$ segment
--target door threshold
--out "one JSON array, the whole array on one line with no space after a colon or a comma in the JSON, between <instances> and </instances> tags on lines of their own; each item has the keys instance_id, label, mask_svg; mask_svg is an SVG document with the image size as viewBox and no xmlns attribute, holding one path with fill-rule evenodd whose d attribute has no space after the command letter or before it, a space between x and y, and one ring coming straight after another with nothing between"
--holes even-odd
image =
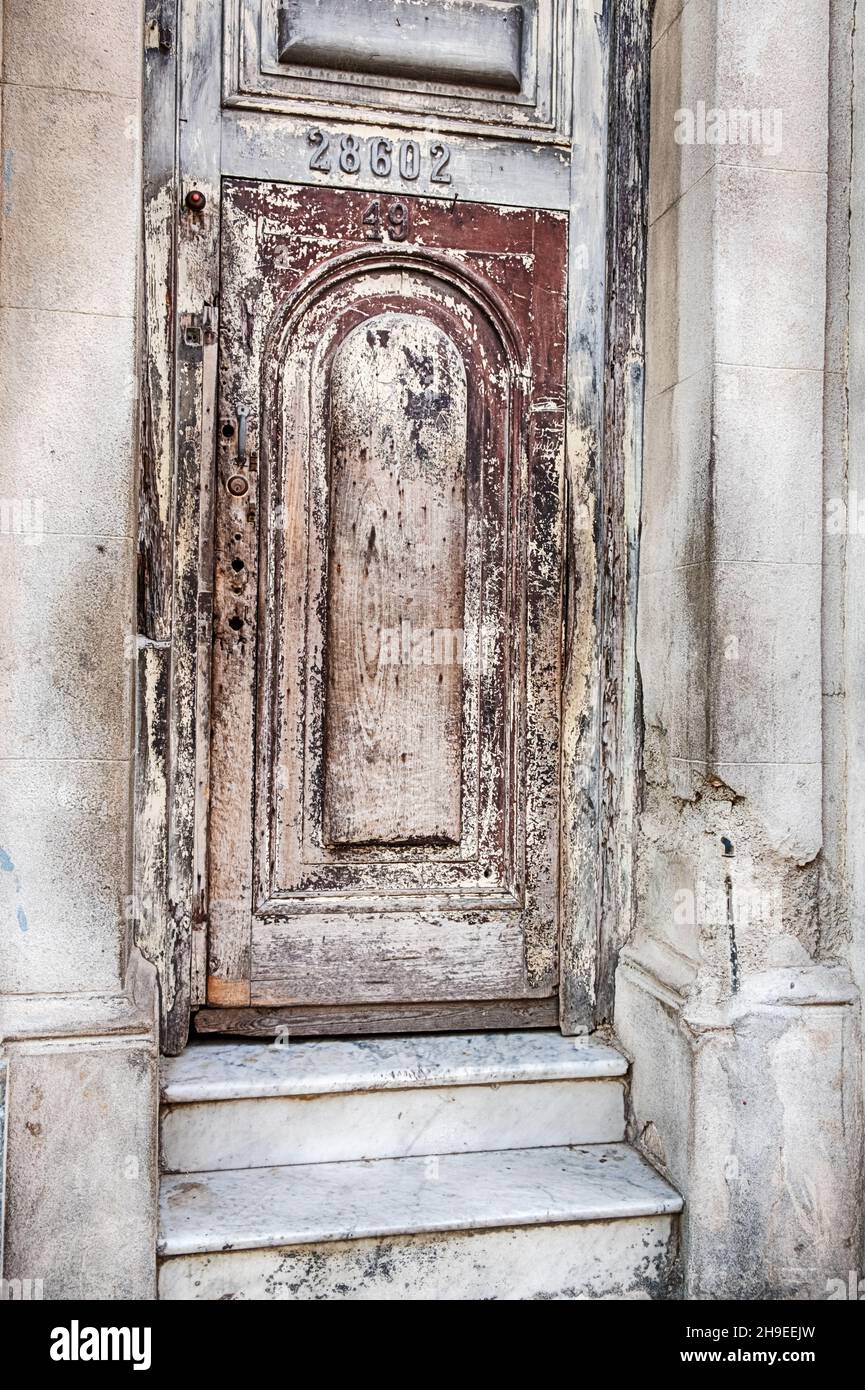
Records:
<instances>
[{"instance_id":1,"label":"door threshold","mask_svg":"<svg viewBox=\"0 0 865 1390\"><path fill-rule=\"evenodd\" d=\"M255 1006L235 1008L202 1007L194 1016L194 1029L198 1035L237 1034L252 1037L274 1037L282 1033L294 1036L318 1036L511 1030L556 1027L559 1021L558 998L480 1001L451 1001L443 1003L383 1004L358 1004L331 1006Z\"/></svg>"}]
</instances>

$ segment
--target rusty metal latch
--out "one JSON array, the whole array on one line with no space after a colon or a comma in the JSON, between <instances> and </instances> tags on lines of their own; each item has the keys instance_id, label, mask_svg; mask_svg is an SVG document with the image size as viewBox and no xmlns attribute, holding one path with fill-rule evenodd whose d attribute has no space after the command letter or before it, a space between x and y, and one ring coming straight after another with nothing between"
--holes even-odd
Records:
<instances>
[{"instance_id":1,"label":"rusty metal latch","mask_svg":"<svg viewBox=\"0 0 865 1390\"><path fill-rule=\"evenodd\" d=\"M247 443L248 409L243 406L236 407L236 414L238 425L237 459L239 464L242 465L246 462Z\"/></svg>"},{"instance_id":2,"label":"rusty metal latch","mask_svg":"<svg viewBox=\"0 0 865 1390\"><path fill-rule=\"evenodd\" d=\"M200 347L215 340L214 319L213 305L205 305L201 313L185 313L181 315L180 322L183 333L183 342L186 347Z\"/></svg>"},{"instance_id":3,"label":"rusty metal latch","mask_svg":"<svg viewBox=\"0 0 865 1390\"><path fill-rule=\"evenodd\" d=\"M171 54L174 44L174 7L170 0L145 0L145 46L147 50L157 50L164 55Z\"/></svg>"}]
</instances>

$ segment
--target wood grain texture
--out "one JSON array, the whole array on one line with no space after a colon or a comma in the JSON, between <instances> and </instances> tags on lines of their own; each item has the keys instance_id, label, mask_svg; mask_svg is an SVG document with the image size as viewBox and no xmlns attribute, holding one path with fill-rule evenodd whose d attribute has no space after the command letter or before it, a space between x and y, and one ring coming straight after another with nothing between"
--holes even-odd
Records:
<instances>
[{"instance_id":1,"label":"wood grain texture","mask_svg":"<svg viewBox=\"0 0 865 1390\"><path fill-rule=\"evenodd\" d=\"M175 350L175 445L171 679L169 701L170 793L168 835L168 895L174 930L174 995L163 1033L167 1052L185 1046L190 1008L200 1001L192 986L201 969L193 966L203 923L204 867L196 858L207 842L206 745L201 743L200 698L210 681L209 574L208 562L216 396L220 131L207 120L218 98L219 78L208 57L218 39L219 17L206 0L183 0L180 27L179 194L194 186L207 196L204 213L177 206L177 264Z\"/></svg>"},{"instance_id":2,"label":"wood grain texture","mask_svg":"<svg viewBox=\"0 0 865 1390\"><path fill-rule=\"evenodd\" d=\"M310 308L286 335L284 367L275 351L270 368L274 403L264 430L262 517L265 521L262 588L273 600L262 604L261 726L274 729L273 742L261 745L258 800L259 895L387 891L417 892L461 888L471 896L511 888L513 854L503 816L506 768L516 752L505 745L514 735L505 717L484 719L482 712L511 704L521 672L501 633L519 630L519 614L505 582L508 498L518 494L518 444L512 439L509 396L514 374L499 338L457 286L439 275L433 280L420 266L375 255L352 263L331 283L327 277ZM442 327L462 352L470 381L466 500L461 833L459 843L382 844L329 846L323 833L321 762L326 730L324 659L331 576L327 563L330 505L329 364L346 334L376 311L408 311Z\"/></svg>"},{"instance_id":3,"label":"wood grain texture","mask_svg":"<svg viewBox=\"0 0 865 1390\"><path fill-rule=\"evenodd\" d=\"M195 1014L195 1029L202 1034L235 1033L248 1036L273 1037L278 1035L311 1036L538 1028L554 1027L558 1019L555 999L542 999L501 1001L475 1000L457 1002L440 1001L430 1004L397 1004L327 1007L251 1007L243 1009L203 1008Z\"/></svg>"},{"instance_id":4,"label":"wood grain texture","mask_svg":"<svg viewBox=\"0 0 865 1390\"><path fill-rule=\"evenodd\" d=\"M600 635L602 781L599 808L599 921L595 1024L612 1023L617 953L632 931L634 916L634 863L642 758L642 714L637 663L636 631L643 427L649 130L649 75L652 6L650 0L622 0L616 10L611 129L617 134L609 160L612 210L606 238L608 261L607 378L604 389L604 487L601 500Z\"/></svg>"},{"instance_id":5,"label":"wood grain texture","mask_svg":"<svg viewBox=\"0 0 865 1390\"><path fill-rule=\"evenodd\" d=\"M596 16L589 7L578 6L575 18L574 115L569 246L567 493L561 748L562 752L561 801L562 830L561 893L561 1018L563 1030L576 1033L594 1025L598 939L601 928L599 824L597 810L601 796L601 710L605 696L599 680L599 568L604 562L598 520L604 481L604 371L607 307L607 186L612 8L608 5Z\"/></svg>"},{"instance_id":6,"label":"wood grain texture","mask_svg":"<svg viewBox=\"0 0 865 1390\"><path fill-rule=\"evenodd\" d=\"M575 114L572 172L569 387L568 538L562 745L562 820L563 824L561 1014L563 1031L576 1033L612 1021L617 953L631 930L633 915L633 857L641 759L641 715L635 638L642 434L649 66L651 0L620 0L597 16L581 6L576 15Z\"/></svg>"},{"instance_id":7,"label":"wood grain texture","mask_svg":"<svg viewBox=\"0 0 865 1390\"><path fill-rule=\"evenodd\" d=\"M370 244L366 195L227 180L224 193L220 381L222 401L245 401L249 410L250 488L239 508L229 490L231 443L218 500L211 796L211 1002L229 1005L246 978L250 1002L355 1004L553 995L557 980L558 726L563 478L565 218L551 212L409 200L410 233L396 244ZM464 631L463 664L451 677L424 664L395 700L397 670L380 669L379 637L420 608L423 631ZM382 322L390 325L387 345L375 336ZM394 401L380 396L389 377ZM380 467L393 453L400 468Z\"/></svg>"},{"instance_id":8,"label":"wood grain texture","mask_svg":"<svg viewBox=\"0 0 865 1390\"><path fill-rule=\"evenodd\" d=\"M382 120L410 134L417 128L416 94L377 106L360 90L339 109L322 83L307 86L314 103L288 95L259 65L256 0L225 6L225 93L220 91L218 9L207 0L187 0L177 20L173 0L147 0L145 102L145 366L142 449L140 631L156 646L142 660L141 746L144 751L136 817L172 844L169 893L166 849L138 847L137 860L145 880L135 891L148 902L146 950L160 965L166 1050L182 1047L189 1005L201 997L194 939L202 940L207 908L202 862L208 845L207 670L200 639L209 624L210 574L195 492L209 480L197 443L207 414L204 373L171 366L177 317L214 301L219 280L219 176L334 184L345 191L348 222L329 243L293 245L277 290L288 296L324 261L362 243L363 208L378 193L432 195L451 224L461 265L496 286L516 310L532 302L523 273L534 240L509 204L517 194L526 206L566 209L571 182L569 358L568 545L561 767L566 854L563 861L563 1022L576 1030L609 1013L616 950L629 922L629 825L634 812L638 756L630 722L639 697L631 650L636 543L633 519L639 471L641 372L642 255L648 0L560 7L558 87L545 111L498 110L490 127L458 97L446 115L454 194L429 183L427 166L413 186L398 178L386 191L364 163L359 174L309 172L306 133L313 110L324 127L371 139ZM479 798L480 768L501 724L516 730L521 704L506 697L491 715L482 684L465 691L462 842L436 850L446 912L466 875L458 857L497 820L495 795ZM416 861L407 872L398 846L348 848L340 865L302 829L296 905L304 910L305 895L353 893L361 911L370 909L377 891L415 890L430 866ZM251 912L230 896L209 965L224 999L247 990ZM252 318L270 315L274 300L262 278L269 252L289 244L279 211L273 238L260 225L256 261L235 321L250 354L260 351ZM286 545L305 546L308 477L289 475L279 506ZM543 845L544 797L520 810L520 755L509 762L512 843L520 844L521 824L540 827L526 847ZM505 860L487 838L483 864L529 899L534 870ZM467 207L466 198L497 204L508 228L510 256L492 249L482 209ZM280 855L250 850L241 877L253 898ZM245 600L254 619L237 673L245 680L258 646L257 569ZM172 404L176 381L192 412L177 419L177 442L196 451L174 467ZM471 592L472 490L467 496L467 647L472 613L489 626ZM441 223L426 215L407 252L443 247ZM178 200L191 183L205 191L210 206L204 219L179 213ZM254 505L245 514L242 544L269 554ZM550 962L542 927L534 945L526 934L526 955L543 974ZM251 387L253 440L260 396L254 373L244 367L230 385ZM291 733L292 763L278 766L278 778L295 777L307 754ZM248 795L252 821L257 799L251 778L241 769L234 794ZM608 303L613 370L605 381L605 325ZM299 669L279 694L285 700L306 675ZM177 165L177 77L183 150ZM154 698L157 664L166 698ZM501 663L490 674L492 687L506 676ZM252 689L250 731L260 715ZM477 911L479 898L466 895L466 911ZM605 463L604 430L615 454ZM603 261L610 246L610 289ZM234 737L225 752L243 751ZM255 212L267 218L265 196ZM188 983L175 994L172 978ZM201 571L192 583L196 552Z\"/></svg>"},{"instance_id":9,"label":"wood grain texture","mask_svg":"<svg viewBox=\"0 0 865 1390\"><path fill-rule=\"evenodd\" d=\"M176 246L177 167L176 137L176 4L171 0L146 0L145 19L143 126L143 257L144 312L142 316L144 363L140 420L141 437L138 505L138 631L148 639L163 641L170 637L173 551L171 529L174 448L173 369L175 318L173 311Z\"/></svg>"},{"instance_id":10,"label":"wood grain texture","mask_svg":"<svg viewBox=\"0 0 865 1390\"><path fill-rule=\"evenodd\" d=\"M167 719L171 644L139 638L136 671L136 749L134 791L135 833L133 844L133 890L132 907L134 942L144 957L155 965L160 977L162 993L170 1000L173 993L172 923L168 911L167 876L168 754Z\"/></svg>"},{"instance_id":11,"label":"wood grain texture","mask_svg":"<svg viewBox=\"0 0 865 1390\"><path fill-rule=\"evenodd\" d=\"M144 73L142 202L143 222L142 269L143 295L142 332L143 367L141 389L138 505L138 545L136 747L131 917L134 943L158 973L162 1035L165 1046L174 1051L183 1046L188 1029L189 998L175 987L186 969L185 944L178 932L169 892L170 684L174 559L173 511L175 466L174 406L177 155L176 91L177 87L176 6L171 0L146 0L144 19Z\"/></svg>"},{"instance_id":12,"label":"wood grain texture","mask_svg":"<svg viewBox=\"0 0 865 1390\"><path fill-rule=\"evenodd\" d=\"M328 916L257 921L253 936L251 998L252 1004L374 1002L518 997L526 992L523 942L515 913L484 913L453 915L422 911L388 913L379 911L360 914L341 913Z\"/></svg>"},{"instance_id":13,"label":"wood grain texture","mask_svg":"<svg viewBox=\"0 0 865 1390\"><path fill-rule=\"evenodd\" d=\"M462 650L465 586L465 468L467 412L465 367L455 345L427 318L389 312L367 320L346 337L334 358L330 390L330 509L325 768L323 812L325 841L334 845L460 841L462 742Z\"/></svg>"}]
</instances>

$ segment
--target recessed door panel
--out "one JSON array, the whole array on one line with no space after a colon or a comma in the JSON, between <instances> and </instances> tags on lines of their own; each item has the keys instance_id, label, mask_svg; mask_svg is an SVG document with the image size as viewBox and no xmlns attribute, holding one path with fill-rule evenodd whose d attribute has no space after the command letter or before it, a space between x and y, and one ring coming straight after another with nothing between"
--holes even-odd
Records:
<instances>
[{"instance_id":1,"label":"recessed door panel","mask_svg":"<svg viewBox=\"0 0 865 1390\"><path fill-rule=\"evenodd\" d=\"M440 1002L442 1009L553 998L557 989L559 693L566 218L551 212L230 180L224 183L211 785L209 1003L339 1011L342 1026L361 1026L377 1009Z\"/></svg>"},{"instance_id":2,"label":"recessed door panel","mask_svg":"<svg viewBox=\"0 0 865 1390\"><path fill-rule=\"evenodd\" d=\"M326 654L323 837L326 845L458 843L460 838L462 719L462 636L465 589L465 477L467 434L466 368L455 344L424 315L391 312L375 316L352 330L335 354L330 381L328 604Z\"/></svg>"}]
</instances>

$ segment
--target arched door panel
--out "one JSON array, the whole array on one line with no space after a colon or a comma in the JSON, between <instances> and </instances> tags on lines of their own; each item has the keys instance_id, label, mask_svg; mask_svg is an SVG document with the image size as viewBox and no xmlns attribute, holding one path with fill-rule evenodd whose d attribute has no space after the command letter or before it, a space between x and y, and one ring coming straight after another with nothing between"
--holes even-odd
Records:
<instances>
[{"instance_id":1,"label":"arched door panel","mask_svg":"<svg viewBox=\"0 0 865 1390\"><path fill-rule=\"evenodd\" d=\"M494 1007L502 1020L544 1010L553 1022L557 984L561 543L566 219L555 213L403 198L392 241L368 241L370 199L360 194L230 180L225 183L220 338L220 472L217 503L209 872L209 1004L274 1010L312 1031L383 1026L405 1010L406 1026L458 1026Z\"/></svg>"}]
</instances>

